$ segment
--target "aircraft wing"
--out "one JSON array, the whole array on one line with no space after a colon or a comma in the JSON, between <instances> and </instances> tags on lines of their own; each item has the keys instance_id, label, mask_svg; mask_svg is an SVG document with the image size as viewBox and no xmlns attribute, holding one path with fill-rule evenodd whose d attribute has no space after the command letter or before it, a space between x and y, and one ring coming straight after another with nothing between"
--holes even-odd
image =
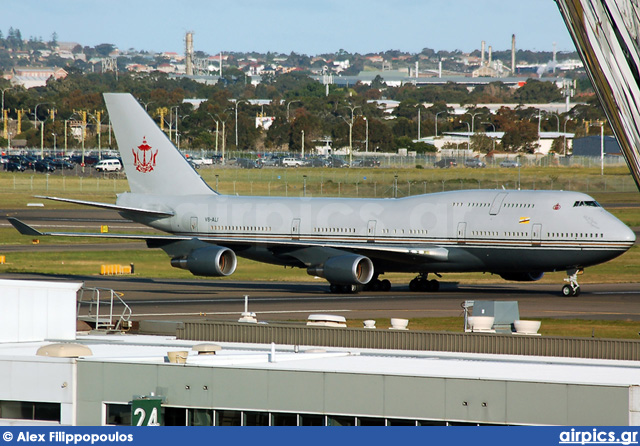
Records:
<instances>
[{"instance_id":1,"label":"aircraft wing","mask_svg":"<svg viewBox=\"0 0 640 446\"><path fill-rule=\"evenodd\" d=\"M282 248L301 249L310 247L327 248L356 252L373 257L388 255L403 255L425 260L448 261L448 249L434 244L398 245L379 243L356 243L304 240L275 240L255 238L207 237L186 235L142 234L123 234L79 232L42 232L14 217L7 217L8 221L23 235L36 236L55 236L78 237L108 238L151 241L161 245L172 242L196 239L208 243L229 247L258 245L270 248Z\"/></svg>"},{"instance_id":2,"label":"aircraft wing","mask_svg":"<svg viewBox=\"0 0 640 446\"><path fill-rule=\"evenodd\" d=\"M40 198L55 201L65 202L113 210L123 212L128 212L146 215L156 217L169 217L174 215L174 213L167 211L136 208L105 203L71 199L57 197L41 196L36 196L36 198Z\"/></svg>"}]
</instances>

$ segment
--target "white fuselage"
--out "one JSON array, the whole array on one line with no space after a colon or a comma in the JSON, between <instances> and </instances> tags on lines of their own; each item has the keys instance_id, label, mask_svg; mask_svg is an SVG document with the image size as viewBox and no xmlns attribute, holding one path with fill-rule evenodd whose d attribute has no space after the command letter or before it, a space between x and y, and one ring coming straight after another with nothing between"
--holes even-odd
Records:
<instances>
[{"instance_id":1,"label":"white fuselage","mask_svg":"<svg viewBox=\"0 0 640 446\"><path fill-rule=\"evenodd\" d=\"M397 199L247 197L218 195L167 197L148 195L122 194L117 204L174 211L175 216L143 222L153 227L170 233L215 239L223 246L243 245L246 249L237 251L238 255L276 263L287 263L267 249L248 249L251 240L272 241L274 245L287 241L307 242L315 245L344 243L352 253L355 244L372 253L379 246L395 246L412 248L437 247L448 250L447 258L427 257L370 256L384 271L548 271L587 266L609 260L625 252L635 242L635 234L625 225L601 207L588 195L575 192L551 191L465 190L430 194ZM314 261L303 261L307 266Z\"/></svg>"}]
</instances>

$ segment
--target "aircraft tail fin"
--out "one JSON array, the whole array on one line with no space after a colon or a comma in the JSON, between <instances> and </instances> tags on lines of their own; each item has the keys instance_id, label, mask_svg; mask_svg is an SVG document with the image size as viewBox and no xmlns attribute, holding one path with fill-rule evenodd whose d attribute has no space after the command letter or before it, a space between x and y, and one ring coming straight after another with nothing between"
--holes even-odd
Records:
<instances>
[{"instance_id":1,"label":"aircraft tail fin","mask_svg":"<svg viewBox=\"0 0 640 446\"><path fill-rule=\"evenodd\" d=\"M132 193L167 195L174 195L209 194L215 193L193 168L131 94L125 93L105 93L104 97L130 187Z\"/></svg>"}]
</instances>

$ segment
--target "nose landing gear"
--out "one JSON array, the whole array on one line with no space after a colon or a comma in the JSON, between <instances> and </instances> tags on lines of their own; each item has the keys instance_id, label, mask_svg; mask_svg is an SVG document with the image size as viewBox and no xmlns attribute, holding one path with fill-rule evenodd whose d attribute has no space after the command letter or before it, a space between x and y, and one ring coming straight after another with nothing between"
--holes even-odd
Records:
<instances>
[{"instance_id":1,"label":"nose landing gear","mask_svg":"<svg viewBox=\"0 0 640 446\"><path fill-rule=\"evenodd\" d=\"M564 282L568 282L568 284L562 287L562 295L566 297L574 296L578 296L580 293L580 285L578 284L577 277L578 275L583 273L583 270L573 269L567 271L568 278L564 278Z\"/></svg>"}]
</instances>

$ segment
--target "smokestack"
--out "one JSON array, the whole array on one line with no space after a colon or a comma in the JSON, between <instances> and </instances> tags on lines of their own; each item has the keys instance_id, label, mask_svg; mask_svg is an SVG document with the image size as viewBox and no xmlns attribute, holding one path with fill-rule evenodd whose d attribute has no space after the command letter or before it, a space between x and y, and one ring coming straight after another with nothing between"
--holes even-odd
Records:
<instances>
[{"instance_id":1,"label":"smokestack","mask_svg":"<svg viewBox=\"0 0 640 446\"><path fill-rule=\"evenodd\" d=\"M481 41L481 61L480 65L483 66L484 66L485 46L485 40Z\"/></svg>"},{"instance_id":2,"label":"smokestack","mask_svg":"<svg viewBox=\"0 0 640 446\"><path fill-rule=\"evenodd\" d=\"M512 76L515 76L516 72L516 41L515 34L512 35L511 57L511 70Z\"/></svg>"},{"instance_id":3,"label":"smokestack","mask_svg":"<svg viewBox=\"0 0 640 446\"><path fill-rule=\"evenodd\" d=\"M553 42L553 72L555 75L556 67L556 55L557 51L556 44L557 46L556 42Z\"/></svg>"},{"instance_id":4,"label":"smokestack","mask_svg":"<svg viewBox=\"0 0 640 446\"><path fill-rule=\"evenodd\" d=\"M490 66L492 61L492 46L489 46L488 49L488 66Z\"/></svg>"},{"instance_id":5,"label":"smokestack","mask_svg":"<svg viewBox=\"0 0 640 446\"><path fill-rule=\"evenodd\" d=\"M185 56L186 62L186 75L193 75L193 52L194 54L193 45L193 32L189 31L186 35L186 52Z\"/></svg>"}]
</instances>

